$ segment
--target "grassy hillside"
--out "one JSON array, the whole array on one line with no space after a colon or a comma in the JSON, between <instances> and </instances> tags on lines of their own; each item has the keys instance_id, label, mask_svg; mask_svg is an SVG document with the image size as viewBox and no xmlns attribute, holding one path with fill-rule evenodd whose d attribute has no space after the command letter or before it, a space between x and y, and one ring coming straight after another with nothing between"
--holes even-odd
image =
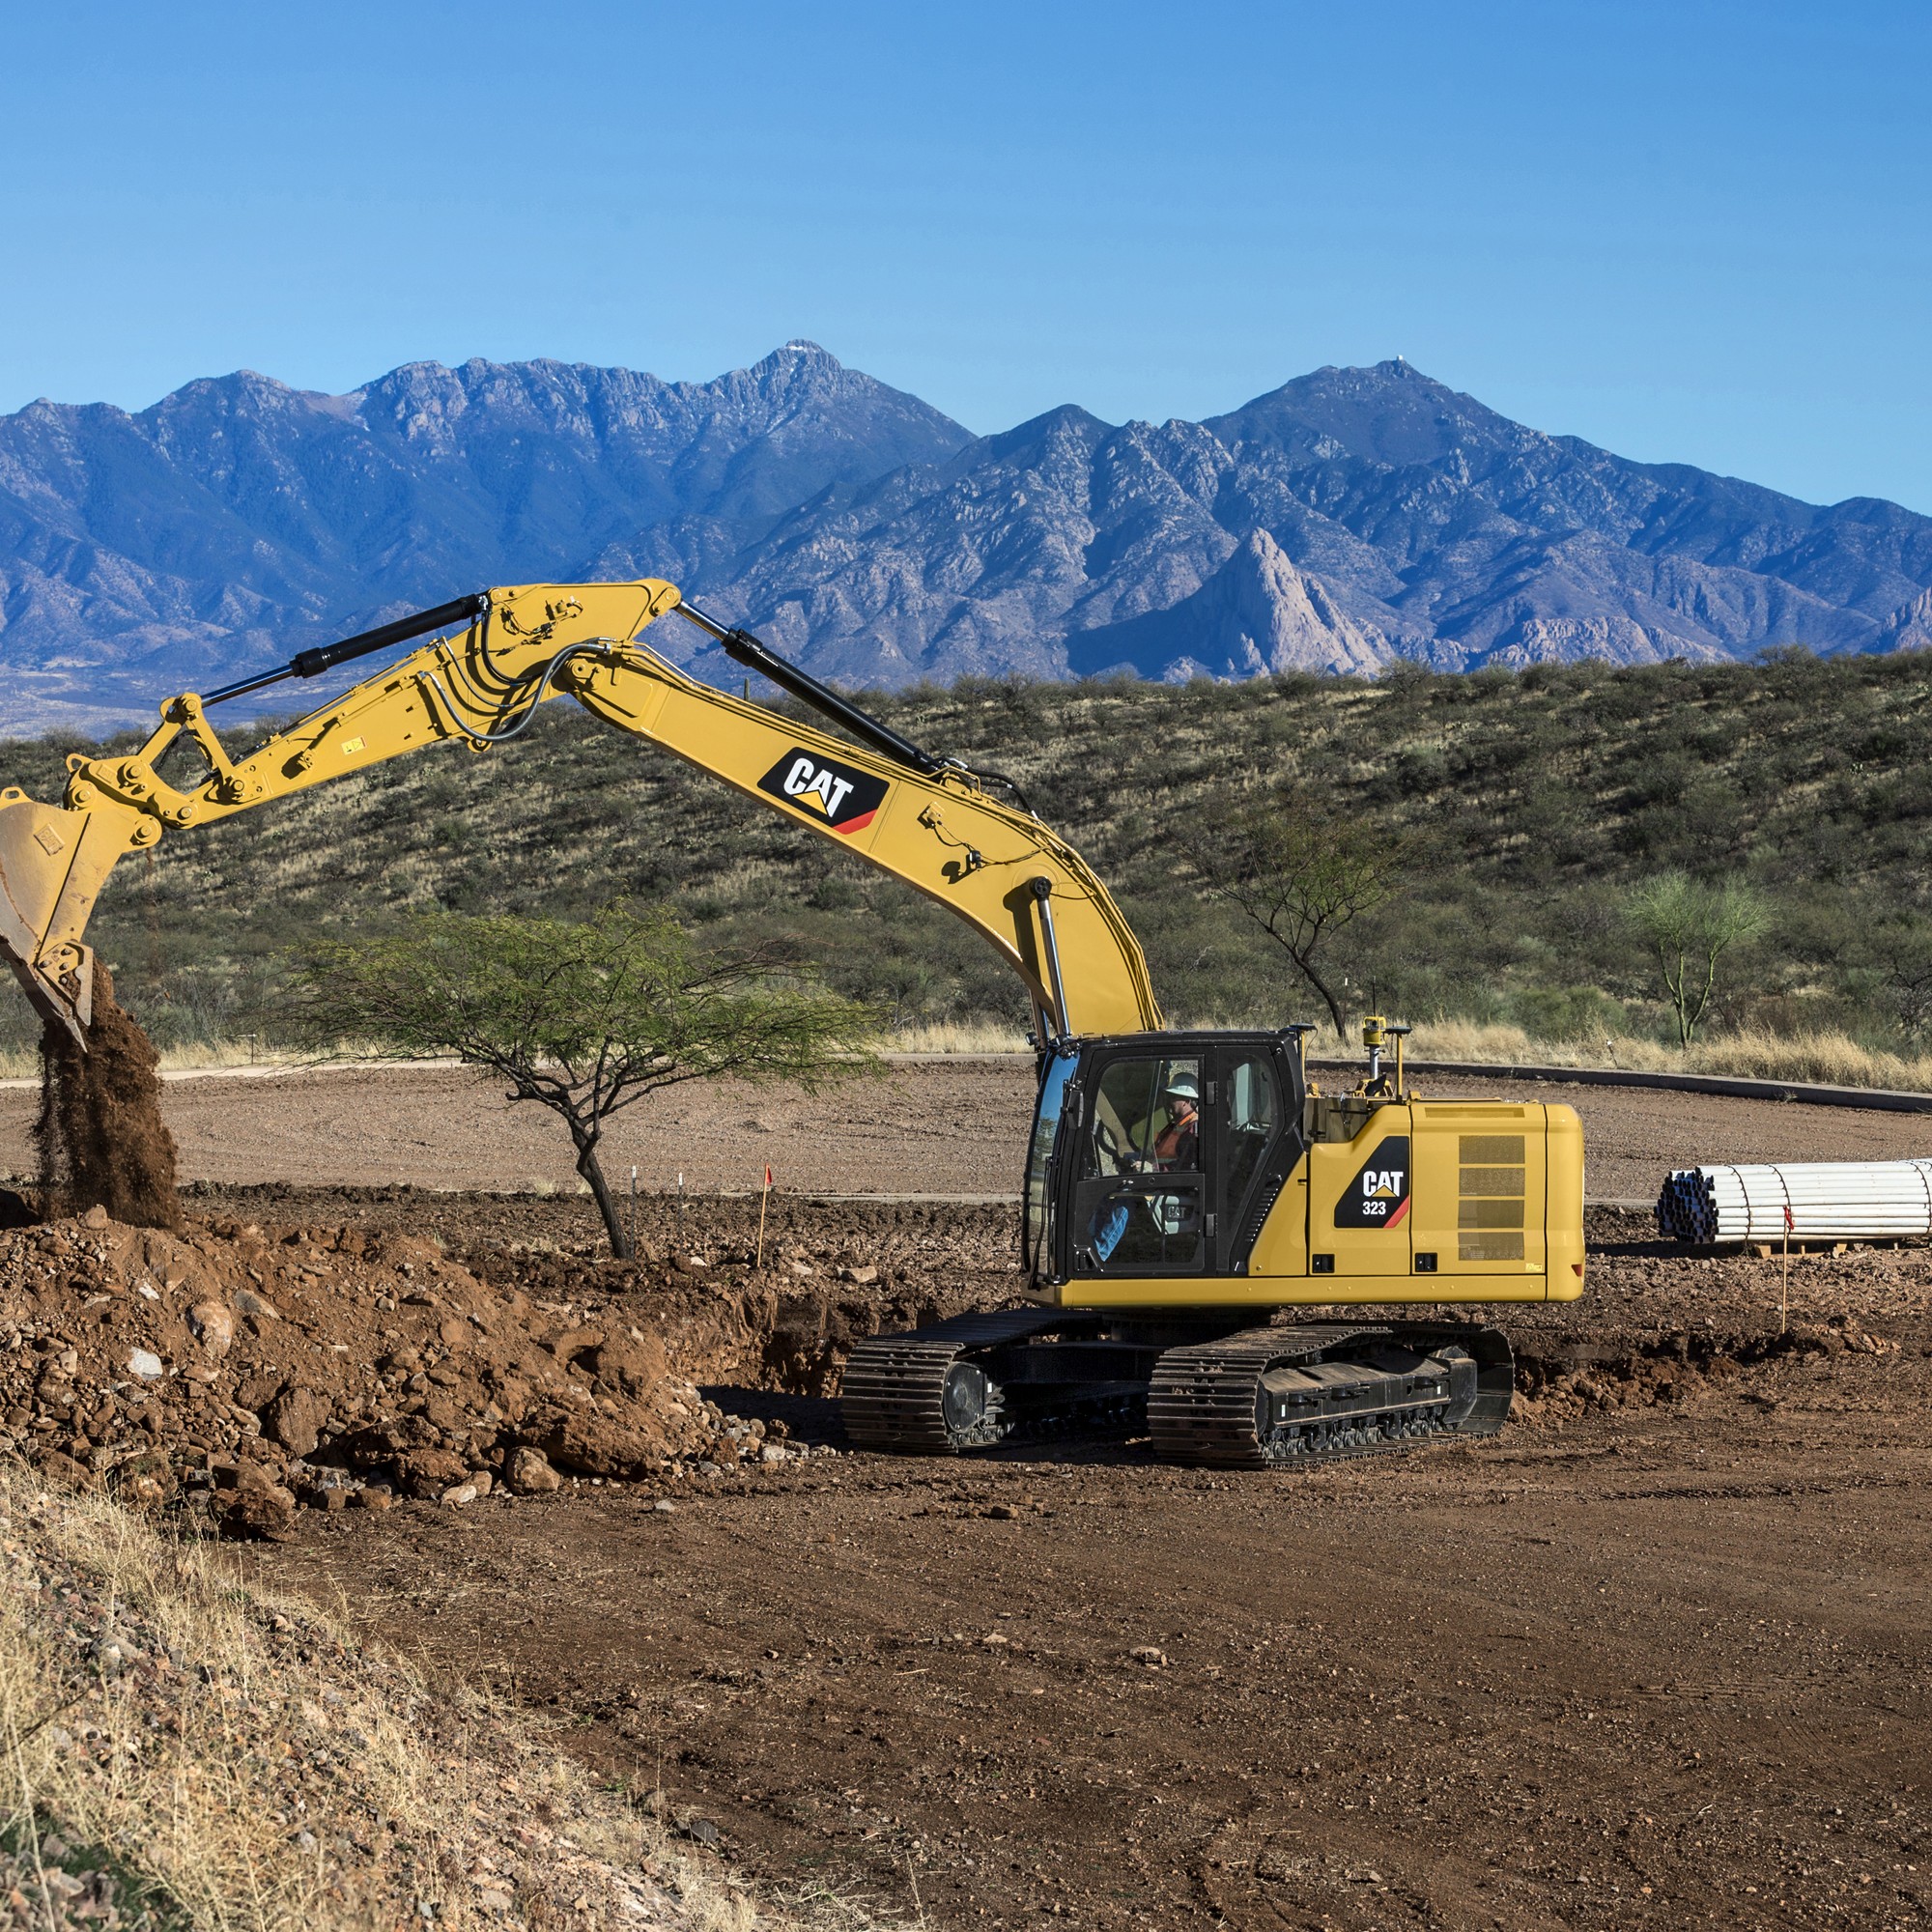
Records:
<instances>
[{"instance_id":1,"label":"grassy hillside","mask_svg":"<svg viewBox=\"0 0 1932 1932\"><path fill-rule=\"evenodd\" d=\"M967 684L875 701L894 725L935 750L1009 772L1109 880L1144 940L1164 1003L1179 1018L1271 1023L1317 1013L1262 939L1194 888L1175 841L1214 792L1295 777L1411 851L1402 896L1342 935L1334 952L1358 1009L1514 1024L1548 1041L1659 1029L1657 988L1619 914L1628 888L1662 867L1748 876L1773 903L1773 923L1721 987L1718 1023L1783 1031L1839 1028L1875 1046L1912 1043L1931 988L1932 666L1914 656L1820 661L1795 654L1759 667L1551 668L1458 677L1401 672L1376 684L1296 677L1234 685ZM416 903L573 913L621 894L667 900L720 937L784 941L844 989L888 1000L901 1023L1024 1019L1019 990L970 934L922 899L669 758L555 704L526 741L482 755L446 746L207 831L174 835L156 856L123 862L94 926L127 999L165 1042L236 1037L272 998L277 952L309 934ZM54 797L71 740L0 746L0 778ZM25 1038L25 1005L8 1001L9 1023Z\"/></svg>"}]
</instances>

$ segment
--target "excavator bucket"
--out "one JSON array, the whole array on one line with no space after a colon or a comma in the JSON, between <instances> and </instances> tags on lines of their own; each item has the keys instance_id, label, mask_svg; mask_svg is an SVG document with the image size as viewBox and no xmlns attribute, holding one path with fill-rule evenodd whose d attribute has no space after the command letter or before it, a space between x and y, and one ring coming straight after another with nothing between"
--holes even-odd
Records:
<instances>
[{"instance_id":1,"label":"excavator bucket","mask_svg":"<svg viewBox=\"0 0 1932 1932\"><path fill-rule=\"evenodd\" d=\"M66 1028L84 1050L92 1015L93 954L81 937L103 881L128 843L125 830L112 821L117 814L51 807L35 802L15 787L0 789L0 946L33 1005L46 1020Z\"/></svg>"}]
</instances>

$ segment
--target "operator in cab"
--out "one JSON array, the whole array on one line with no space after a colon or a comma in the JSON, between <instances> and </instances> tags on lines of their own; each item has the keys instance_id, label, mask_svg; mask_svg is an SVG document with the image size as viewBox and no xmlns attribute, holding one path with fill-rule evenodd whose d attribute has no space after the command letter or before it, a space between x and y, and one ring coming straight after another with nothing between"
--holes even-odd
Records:
<instances>
[{"instance_id":1,"label":"operator in cab","mask_svg":"<svg viewBox=\"0 0 1932 1932\"><path fill-rule=\"evenodd\" d=\"M1173 1072L1161 1095L1167 1122L1154 1134L1151 1167L1158 1172L1193 1171L1199 1164L1199 1078L1194 1072L1181 1065Z\"/></svg>"}]
</instances>

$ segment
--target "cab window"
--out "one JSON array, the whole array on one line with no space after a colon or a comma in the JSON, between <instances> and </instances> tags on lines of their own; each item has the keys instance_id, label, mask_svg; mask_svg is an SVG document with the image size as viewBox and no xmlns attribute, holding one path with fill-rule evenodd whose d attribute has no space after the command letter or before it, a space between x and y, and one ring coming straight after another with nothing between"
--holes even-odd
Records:
<instances>
[{"instance_id":1,"label":"cab window","mask_svg":"<svg viewBox=\"0 0 1932 1932\"><path fill-rule=\"evenodd\" d=\"M1117 1060L1103 1071L1095 1096L1085 1172L1091 1177L1129 1174L1199 1172L1201 1164L1200 1102L1202 1063L1196 1058Z\"/></svg>"},{"instance_id":2,"label":"cab window","mask_svg":"<svg viewBox=\"0 0 1932 1932\"><path fill-rule=\"evenodd\" d=\"M1189 1271L1203 1264L1205 1219L1203 1210L1202 1061L1196 1056L1118 1059L1104 1067L1097 1082L1084 1147L1081 1184L1077 1191L1075 1238L1087 1264L1104 1271Z\"/></svg>"},{"instance_id":3,"label":"cab window","mask_svg":"<svg viewBox=\"0 0 1932 1932\"><path fill-rule=\"evenodd\" d=\"M1240 1214L1281 1123L1282 1111L1276 1071L1267 1057L1257 1057L1237 1062L1231 1070L1228 1085L1227 1121L1227 1163L1223 1198L1230 1215Z\"/></svg>"}]
</instances>

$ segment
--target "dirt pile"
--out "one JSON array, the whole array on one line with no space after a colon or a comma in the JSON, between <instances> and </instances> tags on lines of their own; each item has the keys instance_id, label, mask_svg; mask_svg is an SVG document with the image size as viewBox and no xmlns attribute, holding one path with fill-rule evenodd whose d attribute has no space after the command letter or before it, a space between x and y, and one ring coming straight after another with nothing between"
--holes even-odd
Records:
<instances>
[{"instance_id":1,"label":"dirt pile","mask_svg":"<svg viewBox=\"0 0 1932 1932\"><path fill-rule=\"evenodd\" d=\"M175 1228L181 1224L176 1145L162 1118L157 1054L143 1030L117 1003L108 970L96 958L87 1051L63 1028L48 1022L43 1035L43 1103L32 1133L40 1162L44 1209L51 1214L73 1214L98 1205L117 1221L139 1227Z\"/></svg>"},{"instance_id":2,"label":"dirt pile","mask_svg":"<svg viewBox=\"0 0 1932 1932\"><path fill-rule=\"evenodd\" d=\"M762 1265L754 1270L755 1201L639 1201L639 1262L609 1262L586 1203L571 1198L280 1187L188 1194L206 1216L170 1231L130 1229L97 1215L0 1235L0 1443L74 1481L106 1481L130 1497L177 1503L237 1534L283 1535L296 1506L383 1508L391 1496L466 1498L498 1487L534 1493L566 1477L673 1482L785 1463L805 1419L781 1404L739 1401L766 1423L732 1416L698 1392L715 1383L806 1398L834 1395L849 1350L861 1337L1007 1300L1016 1290L1009 1210L955 1205L773 1201ZM1686 1256L1625 1238L1621 1224L1595 1227L1590 1293L1581 1302L1486 1311L1509 1332L1520 1361L1515 1428L1560 1430L1585 1415L1769 1389L1785 1368L1932 1351L1932 1260L1915 1253L1816 1259L1794 1271L1792 1322L1778 1330L1779 1277L1762 1263Z\"/></svg>"},{"instance_id":3,"label":"dirt pile","mask_svg":"<svg viewBox=\"0 0 1932 1932\"><path fill-rule=\"evenodd\" d=\"M86 1216L0 1235L0 1444L73 1485L105 1481L132 1501L178 1503L236 1535L286 1535L296 1508L385 1507L393 1494L465 1502L502 1481L529 1492L556 1487L557 1471L612 1480L781 1463L792 1456L781 1427L740 1422L700 1398L696 1382L761 1374L780 1298L699 1270L640 1286L638 1269L541 1270L533 1293L508 1279L483 1280L427 1238L353 1228L186 1222L175 1232L119 1225L96 1208Z\"/></svg>"},{"instance_id":4,"label":"dirt pile","mask_svg":"<svg viewBox=\"0 0 1932 1932\"><path fill-rule=\"evenodd\" d=\"M1531 1344L1517 1350L1517 1398L1511 1414L1520 1425L1567 1420L1596 1408L1634 1408L1683 1401L1737 1382L1749 1370L1787 1360L1806 1366L1837 1353L1883 1356L1900 1353L1899 1342L1871 1332L1854 1315L1838 1314L1822 1321L1804 1321L1775 1332L1677 1328L1663 1335Z\"/></svg>"},{"instance_id":5,"label":"dirt pile","mask_svg":"<svg viewBox=\"0 0 1932 1932\"><path fill-rule=\"evenodd\" d=\"M486 1283L571 1304L622 1296L676 1326L679 1309L700 1282L737 1301L749 1343L741 1356L692 1373L808 1397L834 1393L851 1349L860 1338L1009 1300L1019 1289L1012 1212L959 1204L829 1202L773 1194L759 1266L757 1198L640 1196L633 1204L639 1258L635 1264L613 1264L588 1201L574 1197L446 1193L402 1188L300 1189L280 1186L199 1190L208 1205L264 1219L314 1214L381 1230L401 1223L435 1236Z\"/></svg>"}]
</instances>

